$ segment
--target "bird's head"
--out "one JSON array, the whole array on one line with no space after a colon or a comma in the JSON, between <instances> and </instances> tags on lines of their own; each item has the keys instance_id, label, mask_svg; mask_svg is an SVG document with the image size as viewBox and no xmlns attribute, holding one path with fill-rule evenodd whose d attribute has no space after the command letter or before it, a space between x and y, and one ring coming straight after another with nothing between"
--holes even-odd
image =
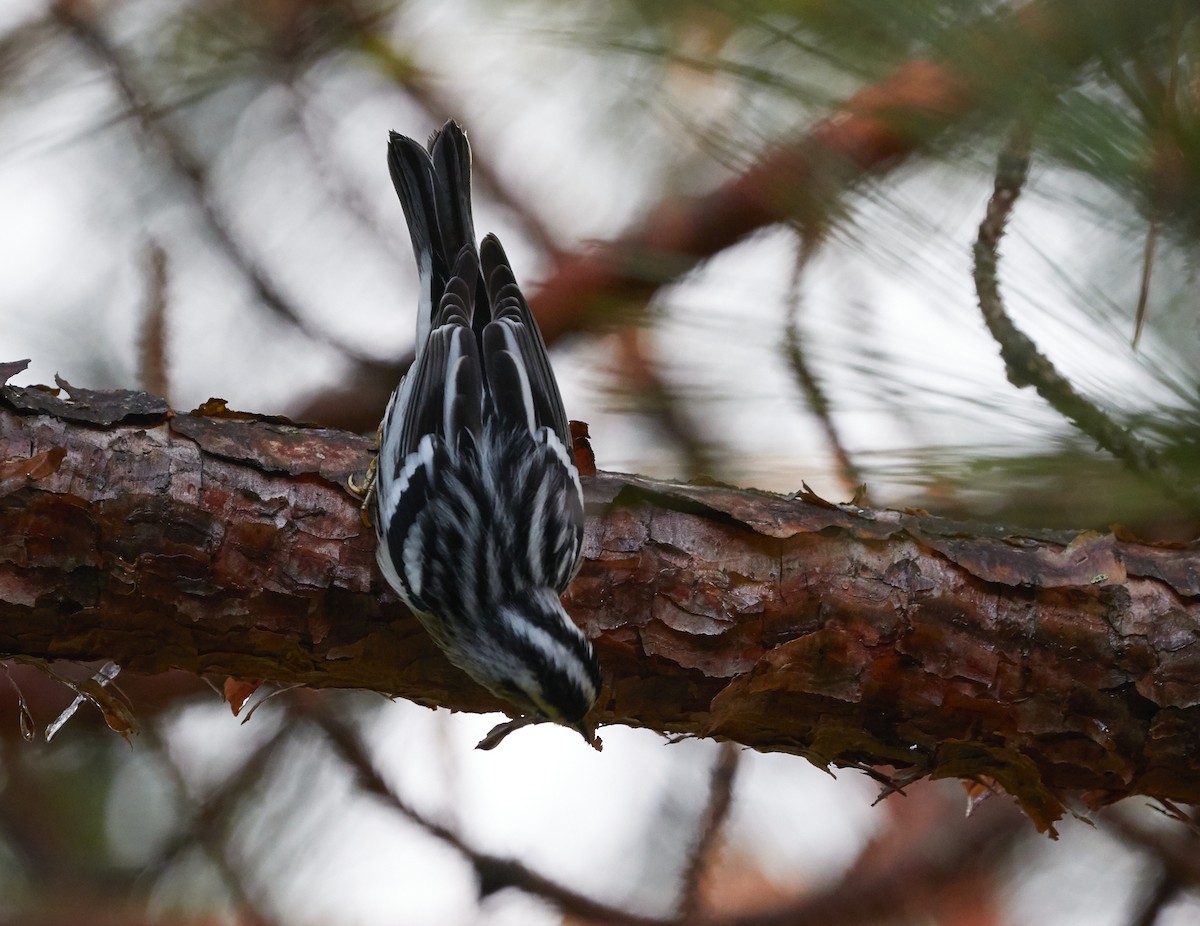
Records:
<instances>
[{"instance_id":1,"label":"bird's head","mask_svg":"<svg viewBox=\"0 0 1200 926\"><path fill-rule=\"evenodd\" d=\"M594 736L584 719L596 702L601 687L598 662L587 637L570 619L553 589L542 588L502 606L496 616L496 643L504 652L504 658L496 659L492 667L497 670L485 685L529 714L576 729L590 744Z\"/></svg>"}]
</instances>

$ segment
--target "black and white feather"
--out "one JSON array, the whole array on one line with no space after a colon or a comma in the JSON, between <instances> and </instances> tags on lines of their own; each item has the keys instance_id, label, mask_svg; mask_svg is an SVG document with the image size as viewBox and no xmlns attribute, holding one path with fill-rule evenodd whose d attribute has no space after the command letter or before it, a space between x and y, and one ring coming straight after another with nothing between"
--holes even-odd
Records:
<instances>
[{"instance_id":1,"label":"black and white feather","mask_svg":"<svg viewBox=\"0 0 1200 926\"><path fill-rule=\"evenodd\" d=\"M471 204L470 149L463 131L452 120L431 138L427 149L393 131L388 144L388 165L406 217L420 275L415 363L395 391L383 419L376 472L374 524L379 539L377 557L384 575L451 660L481 684L531 716L564 723L593 739L584 719L600 692L598 666L590 644L566 613L558 598L579 570L584 525L581 483L572 457L569 425L543 340L498 239L489 234L476 246Z\"/></svg>"}]
</instances>

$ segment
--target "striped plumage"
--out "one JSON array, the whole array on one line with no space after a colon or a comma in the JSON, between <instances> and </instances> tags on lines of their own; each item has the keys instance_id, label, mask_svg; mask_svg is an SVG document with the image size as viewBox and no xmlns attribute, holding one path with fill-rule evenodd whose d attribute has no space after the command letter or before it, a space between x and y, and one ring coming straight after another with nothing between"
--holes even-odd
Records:
<instances>
[{"instance_id":1,"label":"striped plumage","mask_svg":"<svg viewBox=\"0 0 1200 926\"><path fill-rule=\"evenodd\" d=\"M377 558L384 575L451 660L481 684L533 716L571 725L591 740L584 718L599 694L598 666L590 645L558 601L579 568L583 534L582 491L572 457L568 421L539 330L497 239L489 234L476 248L470 197L470 150L464 133L453 121L432 137L427 150L411 139L391 132L388 153L389 168L407 220L420 275L415 362L391 399L382 424L374 494Z\"/></svg>"}]
</instances>

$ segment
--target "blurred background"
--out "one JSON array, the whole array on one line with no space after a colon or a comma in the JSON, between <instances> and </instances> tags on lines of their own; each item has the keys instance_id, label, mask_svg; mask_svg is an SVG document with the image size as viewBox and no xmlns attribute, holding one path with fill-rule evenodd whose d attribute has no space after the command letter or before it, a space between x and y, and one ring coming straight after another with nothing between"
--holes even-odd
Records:
<instances>
[{"instance_id":1,"label":"blurred background","mask_svg":"<svg viewBox=\"0 0 1200 926\"><path fill-rule=\"evenodd\" d=\"M600 468L670 478L703 476L790 493L807 484L837 502L865 482L870 502L1021 527L1123 528L1151 540L1186 541L1197 536L1200 349L1195 250L1200 224L1200 18L1194 5L946 0L624 0L608 4L484 0L4 0L0 31L0 360L32 359L19 384L65 380L89 388L149 388L184 410L219 395L233 408L371 432L412 348L416 272L384 159L387 129L422 138L454 116L474 144L477 229L498 232L547 331L570 417L588 421ZM435 712L362 693L282 693L242 724L213 690L190 676L121 679L144 729L129 745L84 707L47 743L45 730L75 694L34 668L13 665L0 740L0 922L547 923L584 920L524 891L491 892L476 863L368 794L305 711L328 710L355 728L394 794L456 831L476 850L513 858L584 895L645 916L738 915L773 905L820 912L820 923L1177 924L1198 922L1196 835L1171 809L1133 801L1095 818L1064 820L1057 843L1037 834L1003 798L984 801L969 819L962 785L922 782L873 806L879 785L855 770L829 776L796 757L736 751L705 740L668 743L648 730L606 729L600 755L565 730L531 727L488 754L471 748L497 719ZM1000 286L1008 317L1098 414L1155 461L1137 473L1011 371L977 304L971 249L1014 124L1031 127L1033 166L1001 249ZM830 152L855 166L787 173L864 112L844 103L865 92L889 113L897 144ZM780 201L737 213L739 180L749 176ZM922 61L937 67L898 101L893 76ZM622 285L597 285L598 254L621 254ZM723 197L727 213L691 207ZM661 243L692 241L683 255Z\"/></svg>"}]
</instances>

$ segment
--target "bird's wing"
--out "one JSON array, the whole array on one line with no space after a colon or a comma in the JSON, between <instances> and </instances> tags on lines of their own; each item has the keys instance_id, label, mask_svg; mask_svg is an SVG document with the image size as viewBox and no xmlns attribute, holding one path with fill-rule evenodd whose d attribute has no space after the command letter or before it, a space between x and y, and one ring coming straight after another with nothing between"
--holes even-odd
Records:
<instances>
[{"instance_id":1,"label":"bird's wing","mask_svg":"<svg viewBox=\"0 0 1200 926\"><path fill-rule=\"evenodd\" d=\"M480 245L481 270L488 297L491 319L482 331L481 345L487 395L497 416L508 426L527 427L532 433L543 427L550 428L566 448L571 446L568 421L542 336L528 305L516 283L510 264L498 240L489 233Z\"/></svg>"},{"instance_id":2,"label":"bird's wing","mask_svg":"<svg viewBox=\"0 0 1200 926\"><path fill-rule=\"evenodd\" d=\"M479 352L470 324L470 306L478 270L474 251L464 246L447 283L425 347L402 382L385 424L385 430L394 441L380 450L385 459L393 460L397 474L406 457L415 451L425 434L435 434L444 440L451 453L455 453L461 440L479 435L482 429L481 416L483 385Z\"/></svg>"}]
</instances>

